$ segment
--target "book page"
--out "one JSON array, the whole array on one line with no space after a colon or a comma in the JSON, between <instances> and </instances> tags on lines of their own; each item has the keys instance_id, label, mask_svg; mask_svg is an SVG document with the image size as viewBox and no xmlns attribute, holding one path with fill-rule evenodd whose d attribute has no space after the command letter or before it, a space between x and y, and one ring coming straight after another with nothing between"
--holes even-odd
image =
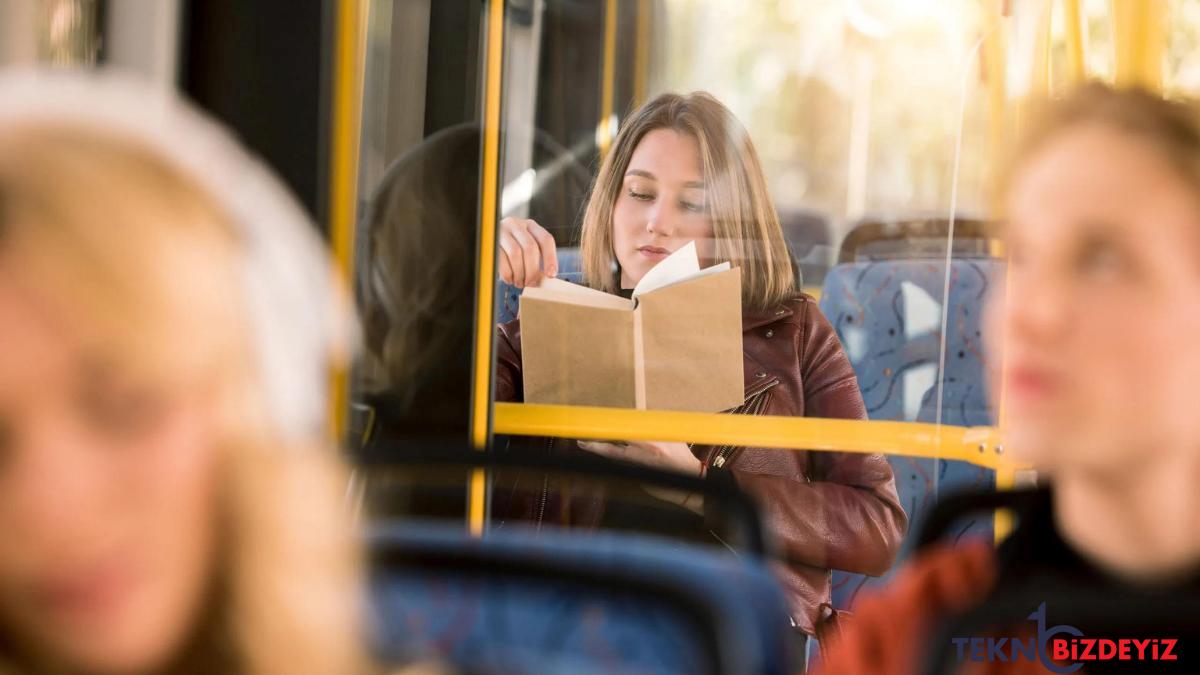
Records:
<instances>
[{"instance_id":1,"label":"book page","mask_svg":"<svg viewBox=\"0 0 1200 675\"><path fill-rule=\"evenodd\" d=\"M732 266L728 261L700 270L694 240L673 253L649 271L637 285L633 293L634 298L674 285L730 270Z\"/></svg>"},{"instance_id":2,"label":"book page","mask_svg":"<svg viewBox=\"0 0 1200 675\"><path fill-rule=\"evenodd\" d=\"M634 298L685 279L699 271L699 263L694 240L677 250L661 261L647 273L643 277L636 285L632 295Z\"/></svg>"},{"instance_id":3,"label":"book page","mask_svg":"<svg viewBox=\"0 0 1200 675\"><path fill-rule=\"evenodd\" d=\"M641 329L639 346L643 360L646 409L656 409L715 412L736 407L743 402L744 386L740 270L736 268L720 273L709 273L685 283L677 283L642 297L635 313L641 321L634 326Z\"/></svg>"},{"instance_id":4,"label":"book page","mask_svg":"<svg viewBox=\"0 0 1200 675\"><path fill-rule=\"evenodd\" d=\"M524 401L528 403L599 406L629 408L636 407L638 399L634 328L636 313L625 309L606 309L521 295L520 304L523 347L521 351Z\"/></svg>"},{"instance_id":5,"label":"book page","mask_svg":"<svg viewBox=\"0 0 1200 675\"><path fill-rule=\"evenodd\" d=\"M680 283L684 281L689 281L726 271L732 269L730 262L724 262L722 263L705 268L675 283Z\"/></svg>"},{"instance_id":6,"label":"book page","mask_svg":"<svg viewBox=\"0 0 1200 675\"><path fill-rule=\"evenodd\" d=\"M527 297L584 306L612 309L632 309L634 304L631 300L580 285L553 278L545 278L538 287L529 287L524 289L523 295Z\"/></svg>"}]
</instances>

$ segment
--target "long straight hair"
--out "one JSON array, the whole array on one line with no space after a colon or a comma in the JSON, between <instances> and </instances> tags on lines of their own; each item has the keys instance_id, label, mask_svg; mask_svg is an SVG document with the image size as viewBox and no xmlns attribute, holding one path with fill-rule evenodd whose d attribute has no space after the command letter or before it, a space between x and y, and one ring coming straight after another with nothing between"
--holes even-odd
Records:
<instances>
[{"instance_id":1,"label":"long straight hair","mask_svg":"<svg viewBox=\"0 0 1200 675\"><path fill-rule=\"evenodd\" d=\"M714 231L716 260L742 268L743 305L748 309L766 309L777 305L796 293L795 271L757 154L746 130L727 108L707 92L684 94L663 94L645 104L627 119L597 174L583 220L581 250L584 277L587 285L609 292L617 292L615 277L616 261L613 244L613 214L632 155L646 133L659 129L671 129L694 139L698 144L707 196L706 205Z\"/></svg>"}]
</instances>

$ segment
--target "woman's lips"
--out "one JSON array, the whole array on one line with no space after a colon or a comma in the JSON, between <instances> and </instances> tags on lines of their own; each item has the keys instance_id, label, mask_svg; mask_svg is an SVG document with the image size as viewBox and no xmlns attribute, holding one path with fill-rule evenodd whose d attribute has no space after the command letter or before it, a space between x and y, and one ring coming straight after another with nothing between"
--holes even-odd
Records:
<instances>
[{"instance_id":1,"label":"woman's lips","mask_svg":"<svg viewBox=\"0 0 1200 675\"><path fill-rule=\"evenodd\" d=\"M643 246L638 249L638 252L642 255L653 260L661 260L670 255L670 251L661 247L647 246Z\"/></svg>"},{"instance_id":2,"label":"woman's lips","mask_svg":"<svg viewBox=\"0 0 1200 675\"><path fill-rule=\"evenodd\" d=\"M130 586L130 577L122 566L115 564L104 564L57 577L42 584L35 591L37 600L53 613L78 618L102 616L117 608L126 596Z\"/></svg>"},{"instance_id":3,"label":"woman's lips","mask_svg":"<svg viewBox=\"0 0 1200 675\"><path fill-rule=\"evenodd\" d=\"M1061 378L1049 369L1027 365L1019 364L1012 366L1008 369L1007 383L1009 395L1027 399L1045 399L1057 393L1061 386Z\"/></svg>"}]
</instances>

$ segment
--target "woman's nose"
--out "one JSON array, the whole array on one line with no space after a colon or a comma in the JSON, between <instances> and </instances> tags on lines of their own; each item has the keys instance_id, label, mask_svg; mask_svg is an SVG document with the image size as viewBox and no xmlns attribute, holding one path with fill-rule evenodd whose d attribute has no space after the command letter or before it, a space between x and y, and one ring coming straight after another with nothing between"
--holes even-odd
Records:
<instances>
[{"instance_id":1,"label":"woman's nose","mask_svg":"<svg viewBox=\"0 0 1200 675\"><path fill-rule=\"evenodd\" d=\"M651 208L648 218L646 228L649 234L665 237L671 237L674 231L673 216L669 207L662 204L656 204Z\"/></svg>"},{"instance_id":2,"label":"woman's nose","mask_svg":"<svg viewBox=\"0 0 1200 675\"><path fill-rule=\"evenodd\" d=\"M1070 311L1066 301L1068 294L1061 281L1044 276L1035 283L1028 283L1033 280L1014 279L1008 289L1008 297L1004 307L1009 335L1014 338L1037 342L1049 342L1059 339L1063 328L1068 320L1067 315Z\"/></svg>"}]
</instances>

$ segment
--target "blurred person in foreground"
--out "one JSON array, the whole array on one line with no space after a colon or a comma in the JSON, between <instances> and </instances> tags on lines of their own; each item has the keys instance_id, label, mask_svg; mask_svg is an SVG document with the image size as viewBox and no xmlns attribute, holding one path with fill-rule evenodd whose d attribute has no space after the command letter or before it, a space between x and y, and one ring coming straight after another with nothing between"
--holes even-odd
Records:
<instances>
[{"instance_id":1,"label":"blurred person in foreground","mask_svg":"<svg viewBox=\"0 0 1200 675\"><path fill-rule=\"evenodd\" d=\"M343 502L346 480L327 439L325 387L330 360L344 357L331 271L305 216L281 185L219 129L172 96L108 75L25 73L0 76L0 673L362 673L360 564Z\"/></svg>"},{"instance_id":2,"label":"blurred person in foreground","mask_svg":"<svg viewBox=\"0 0 1200 675\"><path fill-rule=\"evenodd\" d=\"M1067 613L1045 599L1046 623L1094 638L1178 638L1177 661L1043 659L958 658L968 672L1158 672L1171 667L1196 668L1200 650L1194 642L1200 632L1200 506L1200 420L1194 402L1200 376L1200 222L1200 114L1190 105L1163 101L1147 93L1091 85L1046 106L1019 146L1003 189L1009 259L1007 298L993 298L988 306L987 337L1001 367L990 382L994 400L1006 399L1006 448L1038 469L1048 486L1023 492L1015 530L995 551L983 541L955 548L932 546L921 552L882 593L858 603L855 621L827 653L823 673L921 673L928 649L956 649L937 640L938 629L954 617L1036 593L1117 606L1116 611ZM1144 624L1120 635L1100 632L1129 612L1164 614L1166 634L1142 635ZM1190 611L1169 611L1166 606L1182 603Z\"/></svg>"}]
</instances>

